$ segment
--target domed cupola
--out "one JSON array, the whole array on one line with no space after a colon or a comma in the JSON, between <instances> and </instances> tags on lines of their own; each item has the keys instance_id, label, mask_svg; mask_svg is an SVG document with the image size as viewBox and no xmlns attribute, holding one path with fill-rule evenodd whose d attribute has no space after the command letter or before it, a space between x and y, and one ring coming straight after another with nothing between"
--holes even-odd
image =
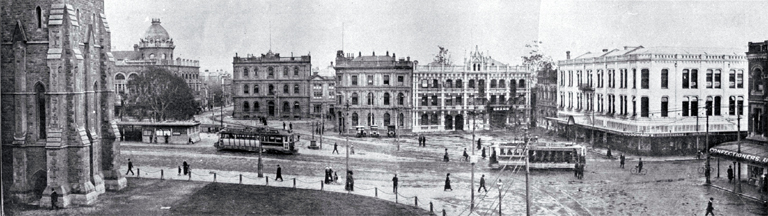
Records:
<instances>
[{"instance_id":1,"label":"domed cupola","mask_svg":"<svg viewBox=\"0 0 768 216\"><path fill-rule=\"evenodd\" d=\"M161 23L159 19L152 19L152 24L146 31L143 39L153 41L151 40L158 41L166 41L170 40L170 37L168 33L160 24Z\"/></svg>"}]
</instances>

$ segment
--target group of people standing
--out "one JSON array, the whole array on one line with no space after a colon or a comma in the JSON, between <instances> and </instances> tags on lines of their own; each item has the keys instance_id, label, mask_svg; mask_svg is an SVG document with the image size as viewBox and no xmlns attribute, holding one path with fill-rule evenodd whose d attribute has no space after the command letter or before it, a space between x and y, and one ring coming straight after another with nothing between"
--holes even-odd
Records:
<instances>
[{"instance_id":1,"label":"group of people standing","mask_svg":"<svg viewBox=\"0 0 768 216\"><path fill-rule=\"evenodd\" d=\"M325 170L325 175L324 182L325 184L329 184L338 180L338 176L337 176L336 172L333 171L331 167L326 167Z\"/></svg>"},{"instance_id":2,"label":"group of people standing","mask_svg":"<svg viewBox=\"0 0 768 216\"><path fill-rule=\"evenodd\" d=\"M419 135L418 137L419 147L426 147L426 137L423 135Z\"/></svg>"},{"instance_id":3,"label":"group of people standing","mask_svg":"<svg viewBox=\"0 0 768 216\"><path fill-rule=\"evenodd\" d=\"M583 179L584 174L584 170L585 164L580 162L577 162L574 167L575 177L578 179Z\"/></svg>"}]
</instances>

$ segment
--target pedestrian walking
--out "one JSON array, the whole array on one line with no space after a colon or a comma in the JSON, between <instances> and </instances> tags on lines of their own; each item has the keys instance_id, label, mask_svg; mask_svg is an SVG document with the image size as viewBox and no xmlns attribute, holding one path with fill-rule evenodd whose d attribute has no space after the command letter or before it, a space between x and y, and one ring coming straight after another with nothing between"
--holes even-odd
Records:
<instances>
[{"instance_id":1,"label":"pedestrian walking","mask_svg":"<svg viewBox=\"0 0 768 216\"><path fill-rule=\"evenodd\" d=\"M354 182L353 173L352 171L348 171L347 176L347 181L346 183L345 190L350 191L354 191Z\"/></svg>"},{"instance_id":2,"label":"pedestrian walking","mask_svg":"<svg viewBox=\"0 0 768 216\"><path fill-rule=\"evenodd\" d=\"M285 130L286 129L286 125L284 121L283 123L283 129Z\"/></svg>"},{"instance_id":3,"label":"pedestrian walking","mask_svg":"<svg viewBox=\"0 0 768 216\"><path fill-rule=\"evenodd\" d=\"M638 167L638 173L641 173L642 171L643 165L642 158L639 158Z\"/></svg>"},{"instance_id":4,"label":"pedestrian walking","mask_svg":"<svg viewBox=\"0 0 768 216\"><path fill-rule=\"evenodd\" d=\"M392 180L393 184L393 193L397 194L398 184L398 179L397 174L395 174Z\"/></svg>"},{"instance_id":5,"label":"pedestrian walking","mask_svg":"<svg viewBox=\"0 0 768 216\"><path fill-rule=\"evenodd\" d=\"M477 143L477 149L481 149L482 147L481 142L481 138L478 138Z\"/></svg>"},{"instance_id":6,"label":"pedestrian walking","mask_svg":"<svg viewBox=\"0 0 768 216\"><path fill-rule=\"evenodd\" d=\"M445 152L443 160L445 162L449 162L449 160L447 148L445 148Z\"/></svg>"},{"instance_id":7,"label":"pedestrian walking","mask_svg":"<svg viewBox=\"0 0 768 216\"><path fill-rule=\"evenodd\" d=\"M714 211L713 204L713 199L711 196L707 205L705 216L712 214L710 215L714 216L713 209Z\"/></svg>"},{"instance_id":8,"label":"pedestrian walking","mask_svg":"<svg viewBox=\"0 0 768 216\"><path fill-rule=\"evenodd\" d=\"M422 142L423 147L426 147L426 136L424 136L423 139L423 144Z\"/></svg>"},{"instance_id":9,"label":"pedestrian walking","mask_svg":"<svg viewBox=\"0 0 768 216\"><path fill-rule=\"evenodd\" d=\"M584 171L585 165L584 163L580 163L579 168L579 179L583 179L584 175Z\"/></svg>"},{"instance_id":10,"label":"pedestrian walking","mask_svg":"<svg viewBox=\"0 0 768 216\"><path fill-rule=\"evenodd\" d=\"M451 190L452 192L450 177L450 173L447 173L444 187L444 191Z\"/></svg>"},{"instance_id":11,"label":"pedestrian walking","mask_svg":"<svg viewBox=\"0 0 768 216\"><path fill-rule=\"evenodd\" d=\"M330 183L331 175L330 175L331 173L329 167L325 167L325 174L324 183L326 184Z\"/></svg>"},{"instance_id":12,"label":"pedestrian walking","mask_svg":"<svg viewBox=\"0 0 768 216\"><path fill-rule=\"evenodd\" d=\"M732 167L731 168L730 164L727 170L727 175L729 183L732 182L732 181L734 177L734 175Z\"/></svg>"},{"instance_id":13,"label":"pedestrian walking","mask_svg":"<svg viewBox=\"0 0 768 216\"><path fill-rule=\"evenodd\" d=\"M51 202L51 208L52 210L56 210L60 207L57 206L58 196L57 192L52 187L52 192L50 196Z\"/></svg>"},{"instance_id":14,"label":"pedestrian walking","mask_svg":"<svg viewBox=\"0 0 768 216\"><path fill-rule=\"evenodd\" d=\"M194 143L191 138L189 138L188 143L188 144L192 145L190 144L194 144Z\"/></svg>"},{"instance_id":15,"label":"pedestrian walking","mask_svg":"<svg viewBox=\"0 0 768 216\"><path fill-rule=\"evenodd\" d=\"M292 130L292 123L289 123L289 130Z\"/></svg>"},{"instance_id":16,"label":"pedestrian walking","mask_svg":"<svg viewBox=\"0 0 768 216\"><path fill-rule=\"evenodd\" d=\"M182 170L181 166L178 166L178 174L176 175L180 176L182 171Z\"/></svg>"},{"instance_id":17,"label":"pedestrian walking","mask_svg":"<svg viewBox=\"0 0 768 216\"><path fill-rule=\"evenodd\" d=\"M337 143L334 143L334 148L332 154L334 153L339 154L338 150L338 146Z\"/></svg>"},{"instance_id":18,"label":"pedestrian walking","mask_svg":"<svg viewBox=\"0 0 768 216\"><path fill-rule=\"evenodd\" d=\"M607 156L608 158L612 158L611 150L609 147L607 150Z\"/></svg>"},{"instance_id":19,"label":"pedestrian walking","mask_svg":"<svg viewBox=\"0 0 768 216\"><path fill-rule=\"evenodd\" d=\"M483 147L482 146L481 152L483 159L486 159L486 149Z\"/></svg>"},{"instance_id":20,"label":"pedestrian walking","mask_svg":"<svg viewBox=\"0 0 768 216\"><path fill-rule=\"evenodd\" d=\"M277 179L280 179L281 183L283 181L281 169L280 165L277 165L276 176L274 180L277 181Z\"/></svg>"},{"instance_id":21,"label":"pedestrian walking","mask_svg":"<svg viewBox=\"0 0 768 216\"><path fill-rule=\"evenodd\" d=\"M418 135L418 146L421 147L422 145L422 135Z\"/></svg>"},{"instance_id":22,"label":"pedestrian walking","mask_svg":"<svg viewBox=\"0 0 768 216\"><path fill-rule=\"evenodd\" d=\"M336 172L333 172L333 182L338 182L338 176Z\"/></svg>"},{"instance_id":23,"label":"pedestrian walking","mask_svg":"<svg viewBox=\"0 0 768 216\"><path fill-rule=\"evenodd\" d=\"M131 175L135 175L132 169L133 169L133 164L129 158L128 160L128 169L125 175L129 175L128 174L130 171Z\"/></svg>"},{"instance_id":24,"label":"pedestrian walking","mask_svg":"<svg viewBox=\"0 0 768 216\"><path fill-rule=\"evenodd\" d=\"M480 181L480 185L478 189L478 191L479 193L481 188L484 189L485 192L487 192L487 189L485 185L484 173L481 177Z\"/></svg>"},{"instance_id":25,"label":"pedestrian walking","mask_svg":"<svg viewBox=\"0 0 768 216\"><path fill-rule=\"evenodd\" d=\"M463 157L464 155L464 161L468 161L468 158L469 156L466 150L466 148L464 148Z\"/></svg>"},{"instance_id":26,"label":"pedestrian walking","mask_svg":"<svg viewBox=\"0 0 768 216\"><path fill-rule=\"evenodd\" d=\"M350 145L350 154L355 154L354 147L354 145Z\"/></svg>"},{"instance_id":27,"label":"pedestrian walking","mask_svg":"<svg viewBox=\"0 0 768 216\"><path fill-rule=\"evenodd\" d=\"M580 164L580 162L576 162L578 163L575 163L574 168L574 175L577 179L578 177L578 171Z\"/></svg>"},{"instance_id":28,"label":"pedestrian walking","mask_svg":"<svg viewBox=\"0 0 768 216\"><path fill-rule=\"evenodd\" d=\"M185 161L184 160L182 165L183 173L185 175L189 174L188 173L188 170L189 166L187 162Z\"/></svg>"},{"instance_id":29,"label":"pedestrian walking","mask_svg":"<svg viewBox=\"0 0 768 216\"><path fill-rule=\"evenodd\" d=\"M624 169L625 161L625 155L624 157L623 152L620 156L620 168Z\"/></svg>"}]
</instances>

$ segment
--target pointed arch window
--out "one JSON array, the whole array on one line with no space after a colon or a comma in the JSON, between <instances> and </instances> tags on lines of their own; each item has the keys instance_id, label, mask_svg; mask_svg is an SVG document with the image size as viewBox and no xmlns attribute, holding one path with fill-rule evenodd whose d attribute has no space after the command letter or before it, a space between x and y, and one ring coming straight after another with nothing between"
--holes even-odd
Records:
<instances>
[{"instance_id":1,"label":"pointed arch window","mask_svg":"<svg viewBox=\"0 0 768 216\"><path fill-rule=\"evenodd\" d=\"M36 97L38 120L39 139L47 139L46 126L46 119L47 115L46 110L46 99L45 94L46 90L42 83L37 83L35 87Z\"/></svg>"},{"instance_id":2,"label":"pointed arch window","mask_svg":"<svg viewBox=\"0 0 768 216\"><path fill-rule=\"evenodd\" d=\"M37 6L35 10L36 12L37 28L42 28L42 11L41 7Z\"/></svg>"}]
</instances>

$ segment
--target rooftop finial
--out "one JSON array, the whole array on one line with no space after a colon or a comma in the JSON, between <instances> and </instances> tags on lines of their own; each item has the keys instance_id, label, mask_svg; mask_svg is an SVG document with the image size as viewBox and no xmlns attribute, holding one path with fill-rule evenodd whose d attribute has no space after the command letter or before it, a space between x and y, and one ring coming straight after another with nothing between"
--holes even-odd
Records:
<instances>
[{"instance_id":1,"label":"rooftop finial","mask_svg":"<svg viewBox=\"0 0 768 216\"><path fill-rule=\"evenodd\" d=\"M152 24L160 24L161 23L159 18L153 18L152 20Z\"/></svg>"}]
</instances>

